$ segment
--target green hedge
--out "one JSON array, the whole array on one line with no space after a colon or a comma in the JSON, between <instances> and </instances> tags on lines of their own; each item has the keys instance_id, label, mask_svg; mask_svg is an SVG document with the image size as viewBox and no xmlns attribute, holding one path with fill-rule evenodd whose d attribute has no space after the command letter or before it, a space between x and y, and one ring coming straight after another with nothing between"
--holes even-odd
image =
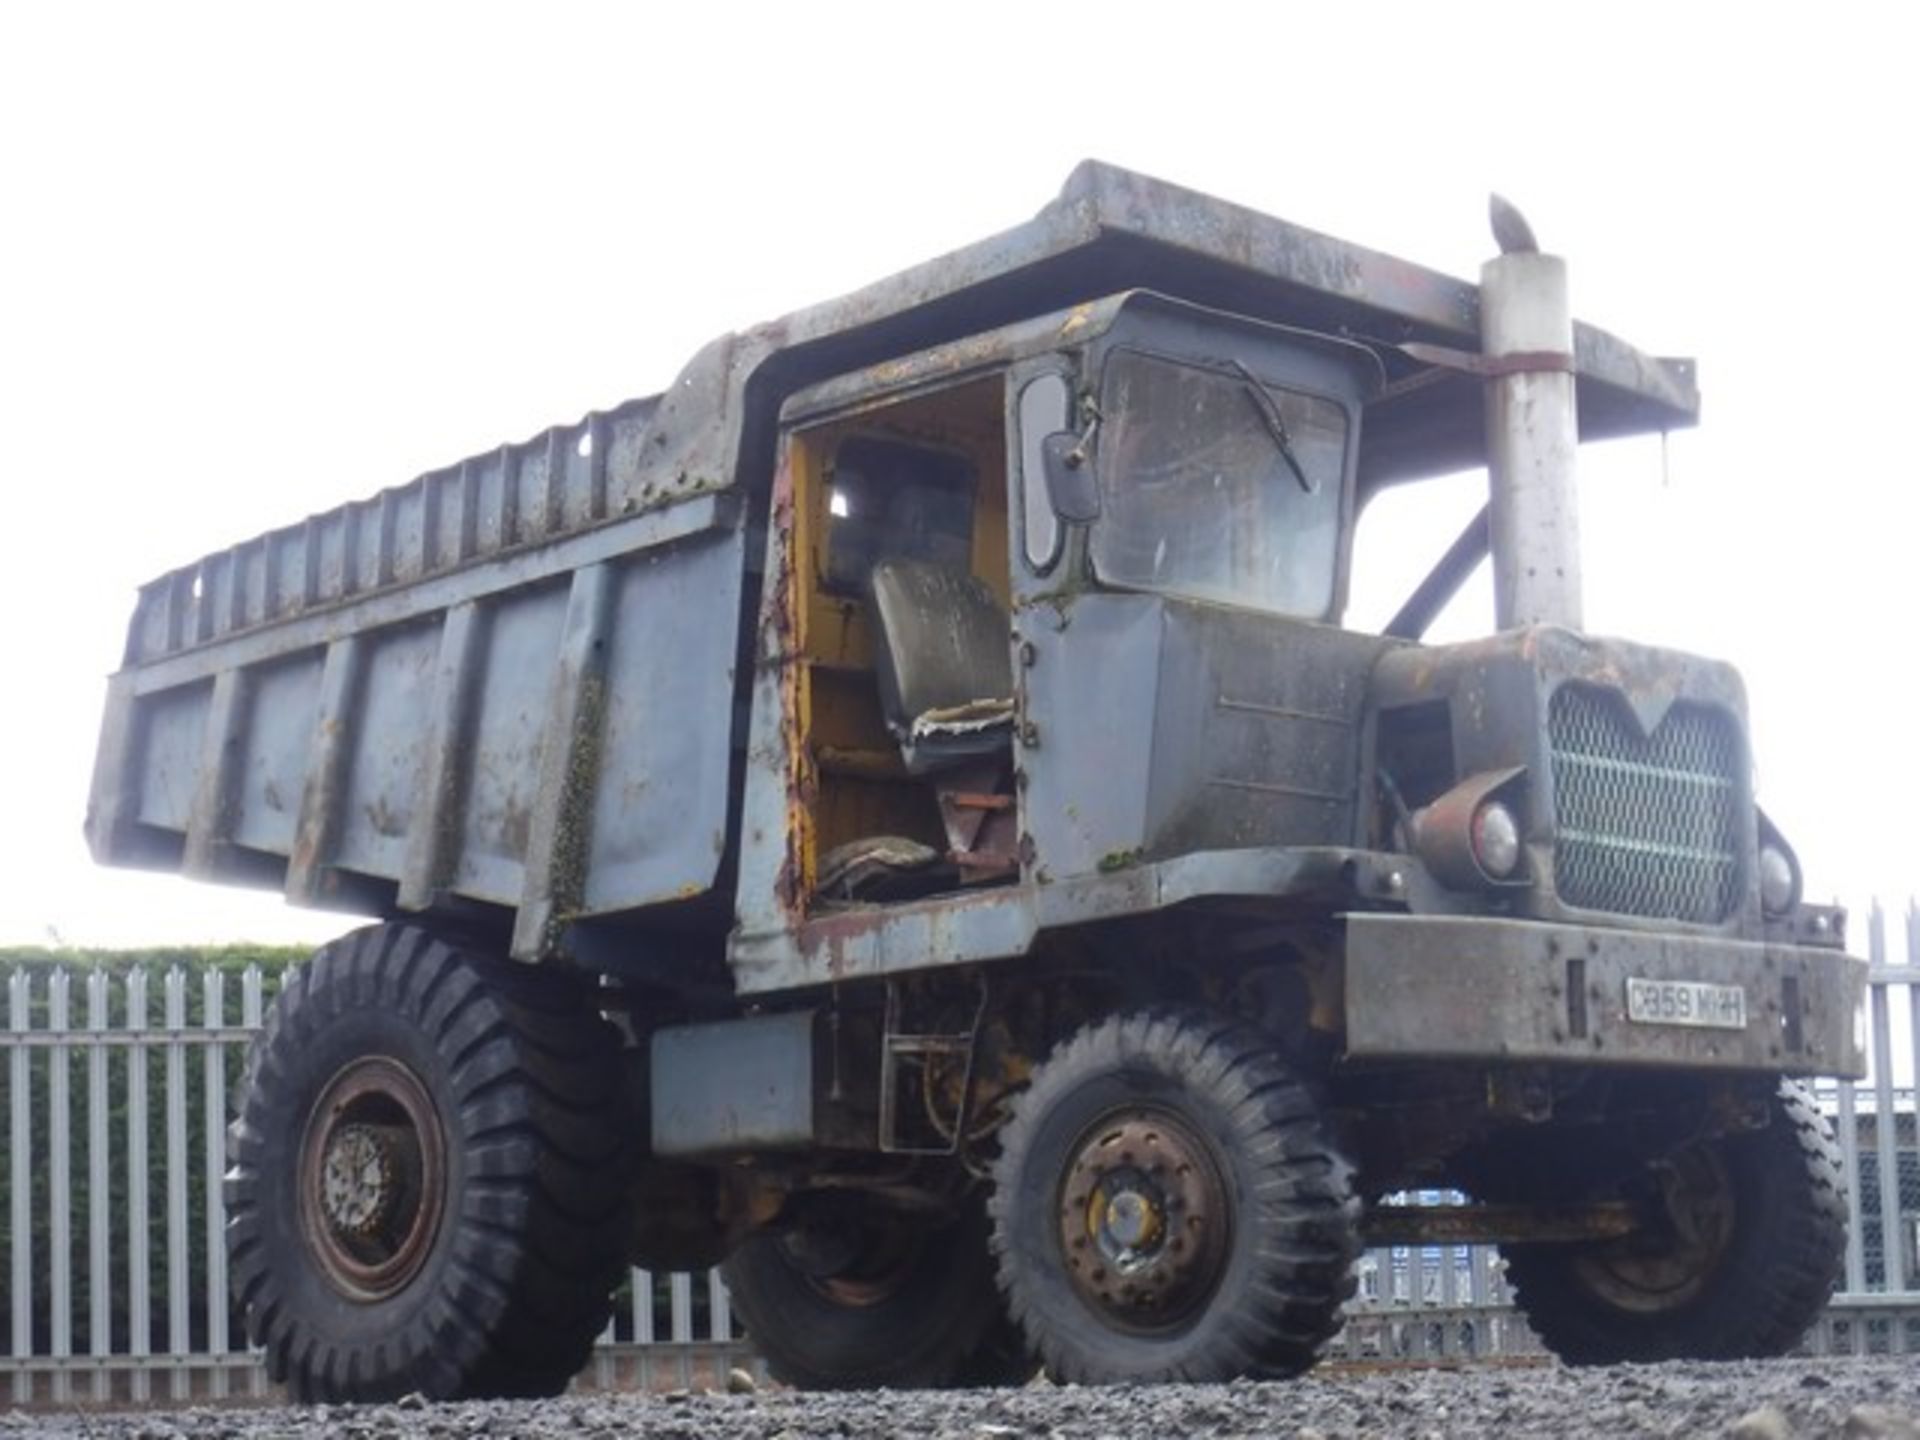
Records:
<instances>
[{"instance_id":1,"label":"green hedge","mask_svg":"<svg viewBox=\"0 0 1920 1440\"><path fill-rule=\"evenodd\" d=\"M205 975L225 973L224 1018L229 1027L241 1023L241 976L258 966L269 1003L285 971L308 953L291 947L231 946L118 951L0 947L0 980L24 970L33 976L32 1029L44 1031L48 1017L48 976L62 968L70 975L68 1029L88 1026L87 978L100 970L110 974L108 1029L126 1028L126 976L137 970L147 974L149 1027L163 1024L165 975L177 969L185 976L186 1024L191 1029L203 1026ZM51 1077L56 1057L68 1067L70 1174L69 1274L72 1280L72 1349L85 1354L90 1344L90 1111L88 1065L84 1051L27 1047L31 1094L30 1193L33 1248L33 1349L42 1354L52 1349ZM133 1064L146 1067L148 1191L144 1226L149 1239L149 1328L155 1350L168 1348L167 1237L166 1061L164 1048L115 1045L108 1049L107 1080L111 1338L115 1351L129 1347L131 1328L128 1258L128 1078ZM187 1274L192 1345L204 1345L206 1336L205 1047L188 1047L185 1068ZM12 1143L0 1147L0 1272L11 1291L14 1236L11 1219ZM14 1037L0 1035L0 1120L11 1141ZM227 1047L224 1062L229 1119L238 1103L244 1052L238 1045ZM0 1307L0 1350L12 1349L12 1306Z\"/></svg>"}]
</instances>

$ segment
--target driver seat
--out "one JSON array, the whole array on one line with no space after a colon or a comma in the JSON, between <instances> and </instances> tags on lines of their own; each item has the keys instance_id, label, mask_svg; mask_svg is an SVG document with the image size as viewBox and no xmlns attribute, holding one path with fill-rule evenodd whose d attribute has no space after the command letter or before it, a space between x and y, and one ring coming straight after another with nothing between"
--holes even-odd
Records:
<instances>
[{"instance_id":1,"label":"driver seat","mask_svg":"<svg viewBox=\"0 0 1920 1440\"><path fill-rule=\"evenodd\" d=\"M1015 713L1008 616L984 583L970 572L922 560L886 559L871 572L870 597L877 639L876 667L884 720L899 744L908 773L918 776L944 770L967 761L1007 752Z\"/></svg>"},{"instance_id":2,"label":"driver seat","mask_svg":"<svg viewBox=\"0 0 1920 1440\"><path fill-rule=\"evenodd\" d=\"M987 586L969 571L923 560L886 558L873 568L869 592L876 639L876 671L884 721L899 744L907 773L931 778L947 839L947 859L959 869L964 884L998 879L1017 874L1017 824L1012 784L1012 739L1015 717L1009 617Z\"/></svg>"}]
</instances>

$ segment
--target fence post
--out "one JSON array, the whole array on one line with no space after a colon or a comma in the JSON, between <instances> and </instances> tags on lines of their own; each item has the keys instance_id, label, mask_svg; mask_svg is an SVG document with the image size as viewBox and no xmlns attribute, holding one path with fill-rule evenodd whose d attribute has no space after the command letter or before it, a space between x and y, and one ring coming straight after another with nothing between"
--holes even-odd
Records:
<instances>
[{"instance_id":1,"label":"fence post","mask_svg":"<svg viewBox=\"0 0 1920 1440\"><path fill-rule=\"evenodd\" d=\"M1905 1289L1908 1276L1901 1229L1896 1117L1893 1075L1889 983L1877 979L1870 985L1872 1064L1875 1101L1875 1128L1884 1286L1888 1292ZM1882 972L1886 965L1885 914L1877 900L1869 914L1869 962L1871 971Z\"/></svg>"},{"instance_id":2,"label":"fence post","mask_svg":"<svg viewBox=\"0 0 1920 1440\"><path fill-rule=\"evenodd\" d=\"M150 1373L142 1362L152 1353L151 1343L148 1158L150 1112L148 1094L150 1047L146 1034L150 1019L146 971L136 965L126 976L125 1028L132 1034L127 1047L128 1238L127 1247L129 1322L129 1349L136 1362L131 1379L131 1398L138 1403L150 1398Z\"/></svg>"},{"instance_id":3,"label":"fence post","mask_svg":"<svg viewBox=\"0 0 1920 1440\"><path fill-rule=\"evenodd\" d=\"M243 1043L243 1051L250 1045L252 1036L261 1028L263 1016L263 977L259 966L250 964L242 974L241 1025L248 1033L248 1040ZM264 1366L256 1365L250 1368L250 1393L257 1397L266 1394L266 1379ZM222 1195L224 1203L224 1180L223 1176Z\"/></svg>"},{"instance_id":4,"label":"fence post","mask_svg":"<svg viewBox=\"0 0 1920 1440\"><path fill-rule=\"evenodd\" d=\"M61 965L49 976L48 1021L53 1043L49 1049L48 1101L49 1105L50 1183L49 1241L51 1276L51 1354L56 1363L72 1356L71 1150L70 1035L70 973ZM56 1405L71 1399L71 1372L68 1366L55 1364L50 1391Z\"/></svg>"},{"instance_id":5,"label":"fence post","mask_svg":"<svg viewBox=\"0 0 1920 1440\"><path fill-rule=\"evenodd\" d=\"M9 974L9 1028L14 1037L9 1058L10 1100L10 1257L12 1305L12 1353L17 1363L33 1355L33 1247L31 1197L33 1158L31 1147L31 1052L23 1039L31 1024L32 972L23 966ZM33 1395L33 1376L23 1365L17 1365L13 1378L13 1396L17 1404L29 1403Z\"/></svg>"},{"instance_id":6,"label":"fence post","mask_svg":"<svg viewBox=\"0 0 1920 1440\"><path fill-rule=\"evenodd\" d=\"M187 1367L191 1357L187 1224L186 1046L180 1037L185 1027L185 974L176 966L164 976L163 1010L168 1039L165 1047L167 1219L168 1352L175 1362L169 1371L169 1393L173 1399L187 1398L189 1383Z\"/></svg>"},{"instance_id":7,"label":"fence post","mask_svg":"<svg viewBox=\"0 0 1920 1440\"><path fill-rule=\"evenodd\" d=\"M1866 1290L1859 1159L1858 1121L1855 1083L1850 1080L1839 1080L1836 1089L1836 1103L1844 1185L1850 1198L1850 1222L1848 1226L1844 1273L1844 1288L1847 1293L1858 1294Z\"/></svg>"},{"instance_id":8,"label":"fence post","mask_svg":"<svg viewBox=\"0 0 1920 1440\"><path fill-rule=\"evenodd\" d=\"M205 1293L208 1353L216 1360L210 1376L211 1393L216 1399L228 1396L228 1376L224 1361L229 1349L224 1199L223 1186L226 1121L226 1040L210 1036L203 1050L205 1153L204 1157ZM203 975L203 1027L212 1033L225 1029L225 974L215 967Z\"/></svg>"},{"instance_id":9,"label":"fence post","mask_svg":"<svg viewBox=\"0 0 1920 1440\"><path fill-rule=\"evenodd\" d=\"M88 1228L89 1354L98 1361L110 1355L112 1326L110 1229L112 1197L108 1149L110 1105L107 1032L110 1006L109 974L97 966L87 974L88 1028ZM96 1402L111 1398L111 1376L103 1364L93 1371L91 1393Z\"/></svg>"},{"instance_id":10,"label":"fence post","mask_svg":"<svg viewBox=\"0 0 1920 1440\"><path fill-rule=\"evenodd\" d=\"M710 1334L713 1341L723 1344L730 1342L734 1339L731 1320L730 1297L720 1271L717 1267L708 1272L710 1316Z\"/></svg>"}]
</instances>

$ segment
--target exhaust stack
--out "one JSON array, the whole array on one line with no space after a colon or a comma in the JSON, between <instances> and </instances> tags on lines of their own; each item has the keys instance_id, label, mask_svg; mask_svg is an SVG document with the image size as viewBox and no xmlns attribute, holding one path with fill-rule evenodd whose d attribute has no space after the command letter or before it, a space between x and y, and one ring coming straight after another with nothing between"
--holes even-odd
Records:
<instances>
[{"instance_id":1,"label":"exhaust stack","mask_svg":"<svg viewBox=\"0 0 1920 1440\"><path fill-rule=\"evenodd\" d=\"M1497 628L1507 630L1545 623L1579 630L1583 623L1575 468L1577 429L1572 327L1564 259L1540 253L1528 223L1511 204L1495 194L1490 207L1494 233L1503 253L1483 264L1481 275L1481 326L1489 459L1491 534Z\"/></svg>"}]
</instances>

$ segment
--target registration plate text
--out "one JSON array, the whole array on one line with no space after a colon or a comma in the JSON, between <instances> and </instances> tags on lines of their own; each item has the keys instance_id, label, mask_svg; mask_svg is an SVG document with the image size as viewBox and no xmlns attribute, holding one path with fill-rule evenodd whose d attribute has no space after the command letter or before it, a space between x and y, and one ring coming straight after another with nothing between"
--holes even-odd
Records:
<instances>
[{"instance_id":1,"label":"registration plate text","mask_svg":"<svg viewBox=\"0 0 1920 1440\"><path fill-rule=\"evenodd\" d=\"M1700 982L1631 978L1627 980L1627 1012L1629 1021L1646 1024L1741 1030L1747 1025L1745 988Z\"/></svg>"}]
</instances>

